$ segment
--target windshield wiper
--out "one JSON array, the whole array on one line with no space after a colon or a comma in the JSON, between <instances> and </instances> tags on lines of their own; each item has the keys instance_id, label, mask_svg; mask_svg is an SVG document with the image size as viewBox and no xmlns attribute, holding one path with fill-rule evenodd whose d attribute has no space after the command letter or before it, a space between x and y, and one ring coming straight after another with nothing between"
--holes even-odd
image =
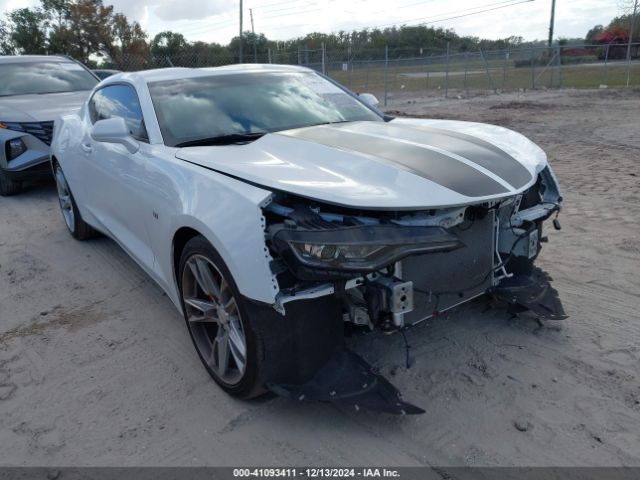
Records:
<instances>
[{"instance_id":1,"label":"windshield wiper","mask_svg":"<svg viewBox=\"0 0 640 480\"><path fill-rule=\"evenodd\" d=\"M185 147L196 146L225 145L243 143L251 142L260 138L269 132L254 132L250 133L237 133L205 138L182 142L175 145L175 147L181 148Z\"/></svg>"},{"instance_id":2,"label":"windshield wiper","mask_svg":"<svg viewBox=\"0 0 640 480\"><path fill-rule=\"evenodd\" d=\"M323 122L315 124L309 125L312 126L332 125L334 124L349 123L353 121L351 120L339 120L337 121L331 121Z\"/></svg>"}]
</instances>

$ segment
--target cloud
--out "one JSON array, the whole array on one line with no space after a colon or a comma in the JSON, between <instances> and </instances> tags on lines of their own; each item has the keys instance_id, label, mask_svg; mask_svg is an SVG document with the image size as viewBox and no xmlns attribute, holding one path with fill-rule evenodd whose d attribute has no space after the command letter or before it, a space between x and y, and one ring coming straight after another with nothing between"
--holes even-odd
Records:
<instances>
[{"instance_id":1,"label":"cloud","mask_svg":"<svg viewBox=\"0 0 640 480\"><path fill-rule=\"evenodd\" d=\"M144 17L145 8L148 2L144 1L130 0L105 0L103 3L106 5L113 5L115 13L122 13L126 15L130 20L134 20L139 21Z\"/></svg>"},{"instance_id":2,"label":"cloud","mask_svg":"<svg viewBox=\"0 0 640 480\"><path fill-rule=\"evenodd\" d=\"M225 13L236 8L235 4L222 0L209 0L205 2L201 0L163 0L162 3L156 5L153 10L154 14L162 20L168 21L183 20L202 19L214 15Z\"/></svg>"},{"instance_id":3,"label":"cloud","mask_svg":"<svg viewBox=\"0 0 640 480\"><path fill-rule=\"evenodd\" d=\"M480 9L489 4L495 4L496 0L466 0L462 2L447 0L432 0L423 3L416 0L353 0L346 2L339 0L291 0L289 4L278 0L245 0L245 29L250 29L249 7L253 8L257 31L265 33L268 38L282 40L315 31L333 32L343 29L347 31L397 22L415 24L417 19L447 18L474 8ZM161 31L170 30L181 33L190 41L199 40L227 43L237 32L238 1L224 0L103 0L105 4L113 4L115 11L124 13L129 19L140 21L151 37ZM551 1L536 1L480 14L431 24L435 27L452 28L459 34L490 38L503 38L512 35L521 35L528 40L547 38ZM612 0L575 0L557 3L555 37L581 37L595 24L607 24L615 15L620 14L620 9L612 4ZM27 6L38 6L40 0L0 0L0 13Z\"/></svg>"},{"instance_id":4,"label":"cloud","mask_svg":"<svg viewBox=\"0 0 640 480\"><path fill-rule=\"evenodd\" d=\"M0 0L0 14L11 11L18 8L31 7L38 5L40 2L37 0Z\"/></svg>"}]
</instances>

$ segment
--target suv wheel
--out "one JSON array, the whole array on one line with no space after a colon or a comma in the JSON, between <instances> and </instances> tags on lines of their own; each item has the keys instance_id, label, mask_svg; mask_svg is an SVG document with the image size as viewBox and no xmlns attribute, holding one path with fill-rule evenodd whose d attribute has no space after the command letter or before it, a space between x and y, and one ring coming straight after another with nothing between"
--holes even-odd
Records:
<instances>
[{"instance_id":1,"label":"suv wheel","mask_svg":"<svg viewBox=\"0 0 640 480\"><path fill-rule=\"evenodd\" d=\"M0 196L9 196L14 195L18 193L22 190L22 183L11 180L1 168L0 171Z\"/></svg>"}]
</instances>

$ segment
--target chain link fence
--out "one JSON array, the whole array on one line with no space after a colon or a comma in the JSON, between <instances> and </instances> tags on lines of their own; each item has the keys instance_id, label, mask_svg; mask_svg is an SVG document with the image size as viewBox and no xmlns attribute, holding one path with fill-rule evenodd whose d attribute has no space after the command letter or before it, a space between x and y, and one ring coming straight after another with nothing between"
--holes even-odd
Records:
<instances>
[{"instance_id":1,"label":"chain link fence","mask_svg":"<svg viewBox=\"0 0 640 480\"><path fill-rule=\"evenodd\" d=\"M568 87L577 88L640 87L640 41L629 46L623 44L512 48L488 51L449 52L440 50L349 49L342 51L328 51L324 48L316 49L300 48L294 51L245 52L244 62L300 65L322 72L356 92L374 92L385 106L404 97L421 93L448 96L467 96L484 92L500 92L529 89L563 88ZM169 57L125 57L118 62L125 71L171 67L209 67L236 64L239 60L237 55L224 52L217 54L210 53L177 55Z\"/></svg>"}]
</instances>

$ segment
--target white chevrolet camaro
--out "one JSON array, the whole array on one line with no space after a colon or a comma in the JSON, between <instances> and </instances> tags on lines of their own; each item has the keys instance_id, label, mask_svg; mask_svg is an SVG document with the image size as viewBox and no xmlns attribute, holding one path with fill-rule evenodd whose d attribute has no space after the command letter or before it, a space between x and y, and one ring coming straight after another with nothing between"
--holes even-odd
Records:
<instances>
[{"instance_id":1,"label":"white chevrolet camaro","mask_svg":"<svg viewBox=\"0 0 640 480\"><path fill-rule=\"evenodd\" d=\"M386 412L417 413L423 410L402 400L393 386L344 345L344 329L399 331L480 295L491 293L513 313L528 312L542 318L561 319L566 316L547 275L532 265L544 240L542 222L559 212L562 197L543 150L520 134L501 127L469 122L388 117L380 112L372 95L357 95L318 73L298 66L246 65L207 69L176 68L115 75L98 84L79 113L60 118L55 124L51 159L64 221L73 236L82 241L100 232L114 239L163 289L184 317L198 354L213 379L231 395L248 398L268 390L298 400L334 401Z\"/></svg>"}]
</instances>

